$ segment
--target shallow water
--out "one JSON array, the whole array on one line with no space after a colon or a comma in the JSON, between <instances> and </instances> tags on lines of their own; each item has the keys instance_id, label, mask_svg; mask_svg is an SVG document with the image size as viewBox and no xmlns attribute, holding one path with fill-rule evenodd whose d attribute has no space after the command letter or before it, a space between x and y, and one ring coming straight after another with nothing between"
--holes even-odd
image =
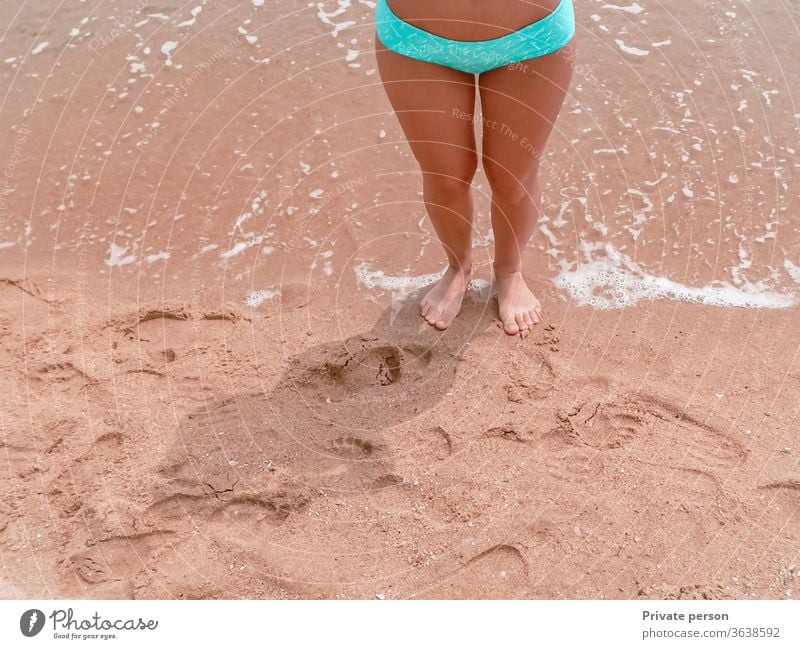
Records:
<instances>
[{"instance_id":1,"label":"shallow water","mask_svg":"<svg viewBox=\"0 0 800 649\"><path fill-rule=\"evenodd\" d=\"M196 287L222 283L237 301L257 308L289 282L388 296L386 283L363 282L363 267L418 287L439 273L444 259L423 212L418 171L382 91L372 53L371 3L340 0L300 6L292 3L199 3L179 8L168 4L82 3L67 7L40 4L0 10L9 29L0 51L3 186L0 207L0 261L2 265L117 278L122 286ZM685 300L720 306L784 308L797 302L800 291L797 172L798 111L792 93L800 68L788 45L796 40L796 6L762 2L709 2L677 10L655 3L578 3L580 44L572 86L543 161L544 210L526 262L527 272L577 304L613 309L652 299ZM476 232L481 266L488 267L492 252L485 178L478 174Z\"/></svg>"}]
</instances>

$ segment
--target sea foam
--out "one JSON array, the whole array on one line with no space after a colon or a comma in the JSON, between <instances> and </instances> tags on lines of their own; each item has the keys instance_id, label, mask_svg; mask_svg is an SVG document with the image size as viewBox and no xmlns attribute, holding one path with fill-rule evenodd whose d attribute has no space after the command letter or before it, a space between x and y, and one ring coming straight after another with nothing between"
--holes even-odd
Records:
<instances>
[{"instance_id":1,"label":"sea foam","mask_svg":"<svg viewBox=\"0 0 800 649\"><path fill-rule=\"evenodd\" d=\"M788 308L796 303L795 297L789 293L772 290L763 283L742 282L739 287L723 281L714 281L702 286L691 286L660 276L649 273L611 245L605 244L605 257L566 265L554 280L555 286L567 290L576 304L606 310L632 306L642 301L650 301L664 298L721 307Z\"/></svg>"}]
</instances>

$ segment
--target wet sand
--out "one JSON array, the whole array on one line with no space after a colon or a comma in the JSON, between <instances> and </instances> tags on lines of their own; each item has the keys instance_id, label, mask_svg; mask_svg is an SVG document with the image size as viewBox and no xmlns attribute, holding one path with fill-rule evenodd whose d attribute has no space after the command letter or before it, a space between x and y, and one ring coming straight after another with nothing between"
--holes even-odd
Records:
<instances>
[{"instance_id":1,"label":"wet sand","mask_svg":"<svg viewBox=\"0 0 800 649\"><path fill-rule=\"evenodd\" d=\"M800 588L800 328L800 234L798 230L796 56L800 10L784 2L692 2L676 10L648 1L617 5L576 1L580 42L572 86L543 163L544 213L524 268L545 306L545 322L525 340L502 333L488 273L492 253L485 177L476 179L478 276L455 325L442 334L418 316L419 296L444 263L421 203L419 172L383 93L371 51L372 17L367 2L314 3L277 2L31 4L0 9L6 37L0 45L0 389L5 396L0 407L0 597L124 598L797 598Z\"/></svg>"}]
</instances>

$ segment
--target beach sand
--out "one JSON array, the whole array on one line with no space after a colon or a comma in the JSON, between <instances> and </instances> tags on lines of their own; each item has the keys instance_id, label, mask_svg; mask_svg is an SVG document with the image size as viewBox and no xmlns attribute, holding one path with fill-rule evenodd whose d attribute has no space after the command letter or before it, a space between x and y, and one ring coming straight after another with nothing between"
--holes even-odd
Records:
<instances>
[{"instance_id":1,"label":"beach sand","mask_svg":"<svg viewBox=\"0 0 800 649\"><path fill-rule=\"evenodd\" d=\"M478 272L459 318L443 333L419 318L418 299L444 262L421 202L419 172L383 92L372 55L372 10L365 2L196 3L33 3L0 9L0 22L9 26L0 47L0 342L0 598L797 598L800 594L800 308L797 78L798 6L764 1L684 3L679 10L646 0L622 5L575 1L580 38L572 86L542 164L543 214L524 267L544 306L545 321L526 339L504 334L488 274L492 255L485 176L476 178Z\"/></svg>"}]
</instances>

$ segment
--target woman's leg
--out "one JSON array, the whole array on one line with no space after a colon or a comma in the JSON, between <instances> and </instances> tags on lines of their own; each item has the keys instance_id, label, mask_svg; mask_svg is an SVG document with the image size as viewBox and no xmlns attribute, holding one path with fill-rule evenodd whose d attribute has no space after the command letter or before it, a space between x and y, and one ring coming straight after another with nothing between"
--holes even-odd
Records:
<instances>
[{"instance_id":1,"label":"woman's leg","mask_svg":"<svg viewBox=\"0 0 800 649\"><path fill-rule=\"evenodd\" d=\"M523 252L537 224L541 200L538 176L540 158L564 100L571 79L575 38L572 42L555 53L486 72L478 77L484 123L483 138L483 164L492 192L492 210L491 217L495 243L494 272L497 286L500 317L508 334L516 334L529 329L541 320L541 304L527 286L521 273Z\"/></svg>"},{"instance_id":2,"label":"woman's leg","mask_svg":"<svg viewBox=\"0 0 800 649\"><path fill-rule=\"evenodd\" d=\"M379 70L386 92L423 175L423 193L428 215L449 262L445 275L423 298L420 305L421 313L428 323L440 329L446 329L458 313L472 272L472 214L471 184L477 165L473 116L475 99L475 77L453 69L403 56L385 48L376 36L376 53Z\"/></svg>"}]
</instances>

